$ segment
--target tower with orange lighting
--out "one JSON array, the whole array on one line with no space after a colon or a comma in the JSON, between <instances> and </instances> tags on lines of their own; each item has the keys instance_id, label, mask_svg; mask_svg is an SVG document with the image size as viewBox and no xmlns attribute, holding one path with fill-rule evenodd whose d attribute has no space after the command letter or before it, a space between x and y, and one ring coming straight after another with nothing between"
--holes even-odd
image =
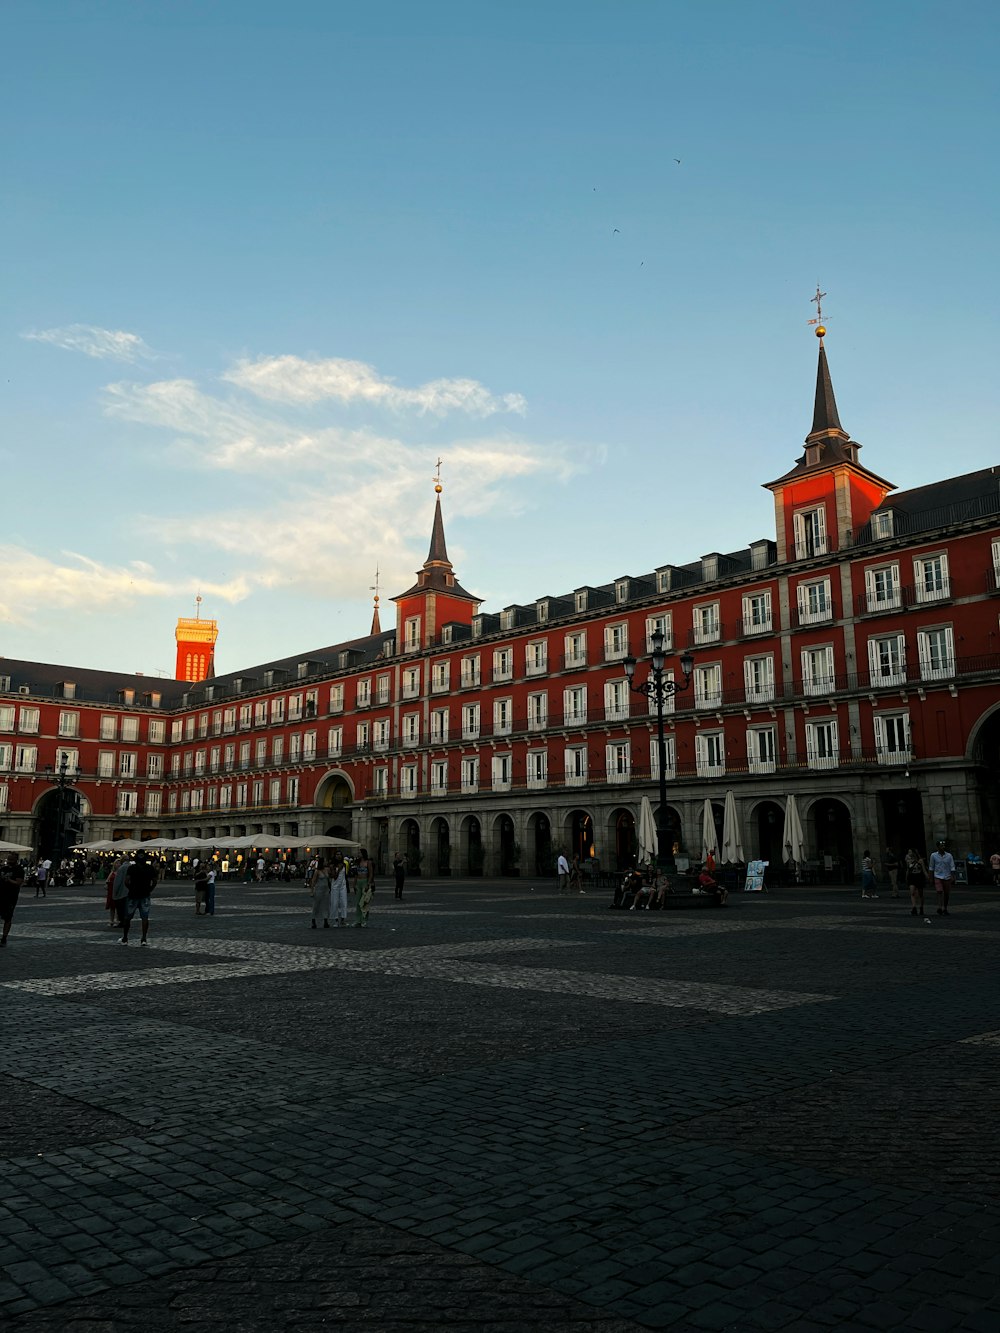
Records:
<instances>
[{"instance_id":1,"label":"tower with orange lighting","mask_svg":"<svg viewBox=\"0 0 1000 1333\"><path fill-rule=\"evenodd\" d=\"M178 618L175 634L177 646L175 679L196 683L214 676L214 647L219 633L216 620L201 620L200 615L200 606L202 599L200 595L196 599L197 607L196 618Z\"/></svg>"}]
</instances>

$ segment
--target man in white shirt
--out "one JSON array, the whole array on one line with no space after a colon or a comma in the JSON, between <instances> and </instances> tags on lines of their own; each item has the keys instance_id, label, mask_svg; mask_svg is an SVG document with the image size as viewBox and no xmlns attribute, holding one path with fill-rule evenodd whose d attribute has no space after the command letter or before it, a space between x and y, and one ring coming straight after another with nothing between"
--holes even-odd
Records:
<instances>
[{"instance_id":1,"label":"man in white shirt","mask_svg":"<svg viewBox=\"0 0 1000 1333\"><path fill-rule=\"evenodd\" d=\"M568 892L569 870L569 863L564 853L560 853L557 860L557 865L558 887L560 893Z\"/></svg>"},{"instance_id":2,"label":"man in white shirt","mask_svg":"<svg viewBox=\"0 0 1000 1333\"><path fill-rule=\"evenodd\" d=\"M956 868L953 854L946 849L945 840L938 840L936 849L929 857L929 868L934 884L935 892L939 895L937 915L947 915L951 888L954 882Z\"/></svg>"}]
</instances>

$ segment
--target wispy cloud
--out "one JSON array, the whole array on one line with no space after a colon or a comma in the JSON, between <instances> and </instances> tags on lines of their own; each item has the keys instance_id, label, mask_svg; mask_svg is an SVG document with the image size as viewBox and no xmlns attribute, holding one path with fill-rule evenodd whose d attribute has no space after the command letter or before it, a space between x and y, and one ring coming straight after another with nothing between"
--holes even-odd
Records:
<instances>
[{"instance_id":1,"label":"wispy cloud","mask_svg":"<svg viewBox=\"0 0 1000 1333\"><path fill-rule=\"evenodd\" d=\"M110 330L86 324L73 324L60 328L25 332L20 336L27 340L45 343L68 350L80 352L92 358L130 363L155 359L155 354L139 335L121 330Z\"/></svg>"},{"instance_id":2,"label":"wispy cloud","mask_svg":"<svg viewBox=\"0 0 1000 1333\"><path fill-rule=\"evenodd\" d=\"M413 410L419 414L442 416L455 412L482 418L501 413L524 414L527 401L518 393L494 394L478 381L462 378L439 378L413 388L402 387L364 362L339 358L305 359L290 355L241 360L222 378L264 400L294 404L314 404L323 400L367 405L395 411Z\"/></svg>"},{"instance_id":3,"label":"wispy cloud","mask_svg":"<svg viewBox=\"0 0 1000 1333\"><path fill-rule=\"evenodd\" d=\"M0 605L0 622L28 626L35 621L35 613L53 609L87 611L115 606L126 607L143 598L186 597L197 590L232 603L242 600L249 592L249 583L242 577L223 583L209 583L193 576L187 579L167 580L157 577L154 568L142 561L116 566L108 565L71 551L61 552L53 559L14 545L2 545L0 549L0 565L4 572Z\"/></svg>"}]
</instances>

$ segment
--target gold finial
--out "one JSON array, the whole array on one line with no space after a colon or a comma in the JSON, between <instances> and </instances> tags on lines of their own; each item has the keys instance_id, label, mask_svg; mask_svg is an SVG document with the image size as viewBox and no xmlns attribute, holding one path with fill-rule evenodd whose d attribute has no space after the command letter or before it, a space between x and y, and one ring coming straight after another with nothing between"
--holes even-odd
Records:
<instances>
[{"instance_id":1,"label":"gold finial","mask_svg":"<svg viewBox=\"0 0 1000 1333\"><path fill-rule=\"evenodd\" d=\"M375 576L375 583L369 587L374 592L374 603L377 610L380 601L379 590L379 585L380 571L377 565Z\"/></svg>"},{"instance_id":2,"label":"gold finial","mask_svg":"<svg viewBox=\"0 0 1000 1333\"><path fill-rule=\"evenodd\" d=\"M440 482L440 473L443 460L439 457L437 460L437 464L435 478L435 492L438 494L442 493L443 488Z\"/></svg>"},{"instance_id":3,"label":"gold finial","mask_svg":"<svg viewBox=\"0 0 1000 1333\"><path fill-rule=\"evenodd\" d=\"M822 339L826 333L826 329L823 323L821 304L822 299L828 294L824 292L821 292L819 284L817 284L816 293L810 300L811 303L815 303L817 307L817 317L808 321L808 325L816 325L815 333L818 338Z\"/></svg>"}]
</instances>

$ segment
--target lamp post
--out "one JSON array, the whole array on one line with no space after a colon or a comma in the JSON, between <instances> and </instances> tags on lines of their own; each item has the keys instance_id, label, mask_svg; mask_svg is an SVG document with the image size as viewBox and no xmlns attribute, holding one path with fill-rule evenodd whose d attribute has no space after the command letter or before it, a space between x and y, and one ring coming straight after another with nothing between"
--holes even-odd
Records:
<instances>
[{"instance_id":1,"label":"lamp post","mask_svg":"<svg viewBox=\"0 0 1000 1333\"><path fill-rule=\"evenodd\" d=\"M58 786L57 820L56 825L56 845L55 854L52 858L53 862L58 866L66 856L67 849L65 845L66 841L65 827L66 815L66 787L72 785L68 775L68 759L64 752L61 756L58 768L54 770L51 765L46 765L46 773Z\"/></svg>"},{"instance_id":2,"label":"lamp post","mask_svg":"<svg viewBox=\"0 0 1000 1333\"><path fill-rule=\"evenodd\" d=\"M666 788L666 753L663 716L666 700L689 687L694 662L691 652L682 653L679 660L683 678L682 683L665 678L664 668L665 662L664 635L658 628L651 636L650 676L640 684L633 683L637 659L629 654L623 664L630 690L645 695L655 702L657 719L657 739L659 766L659 805L657 816L658 867L665 872L674 873L676 869L673 856L673 847L667 831Z\"/></svg>"}]
</instances>

